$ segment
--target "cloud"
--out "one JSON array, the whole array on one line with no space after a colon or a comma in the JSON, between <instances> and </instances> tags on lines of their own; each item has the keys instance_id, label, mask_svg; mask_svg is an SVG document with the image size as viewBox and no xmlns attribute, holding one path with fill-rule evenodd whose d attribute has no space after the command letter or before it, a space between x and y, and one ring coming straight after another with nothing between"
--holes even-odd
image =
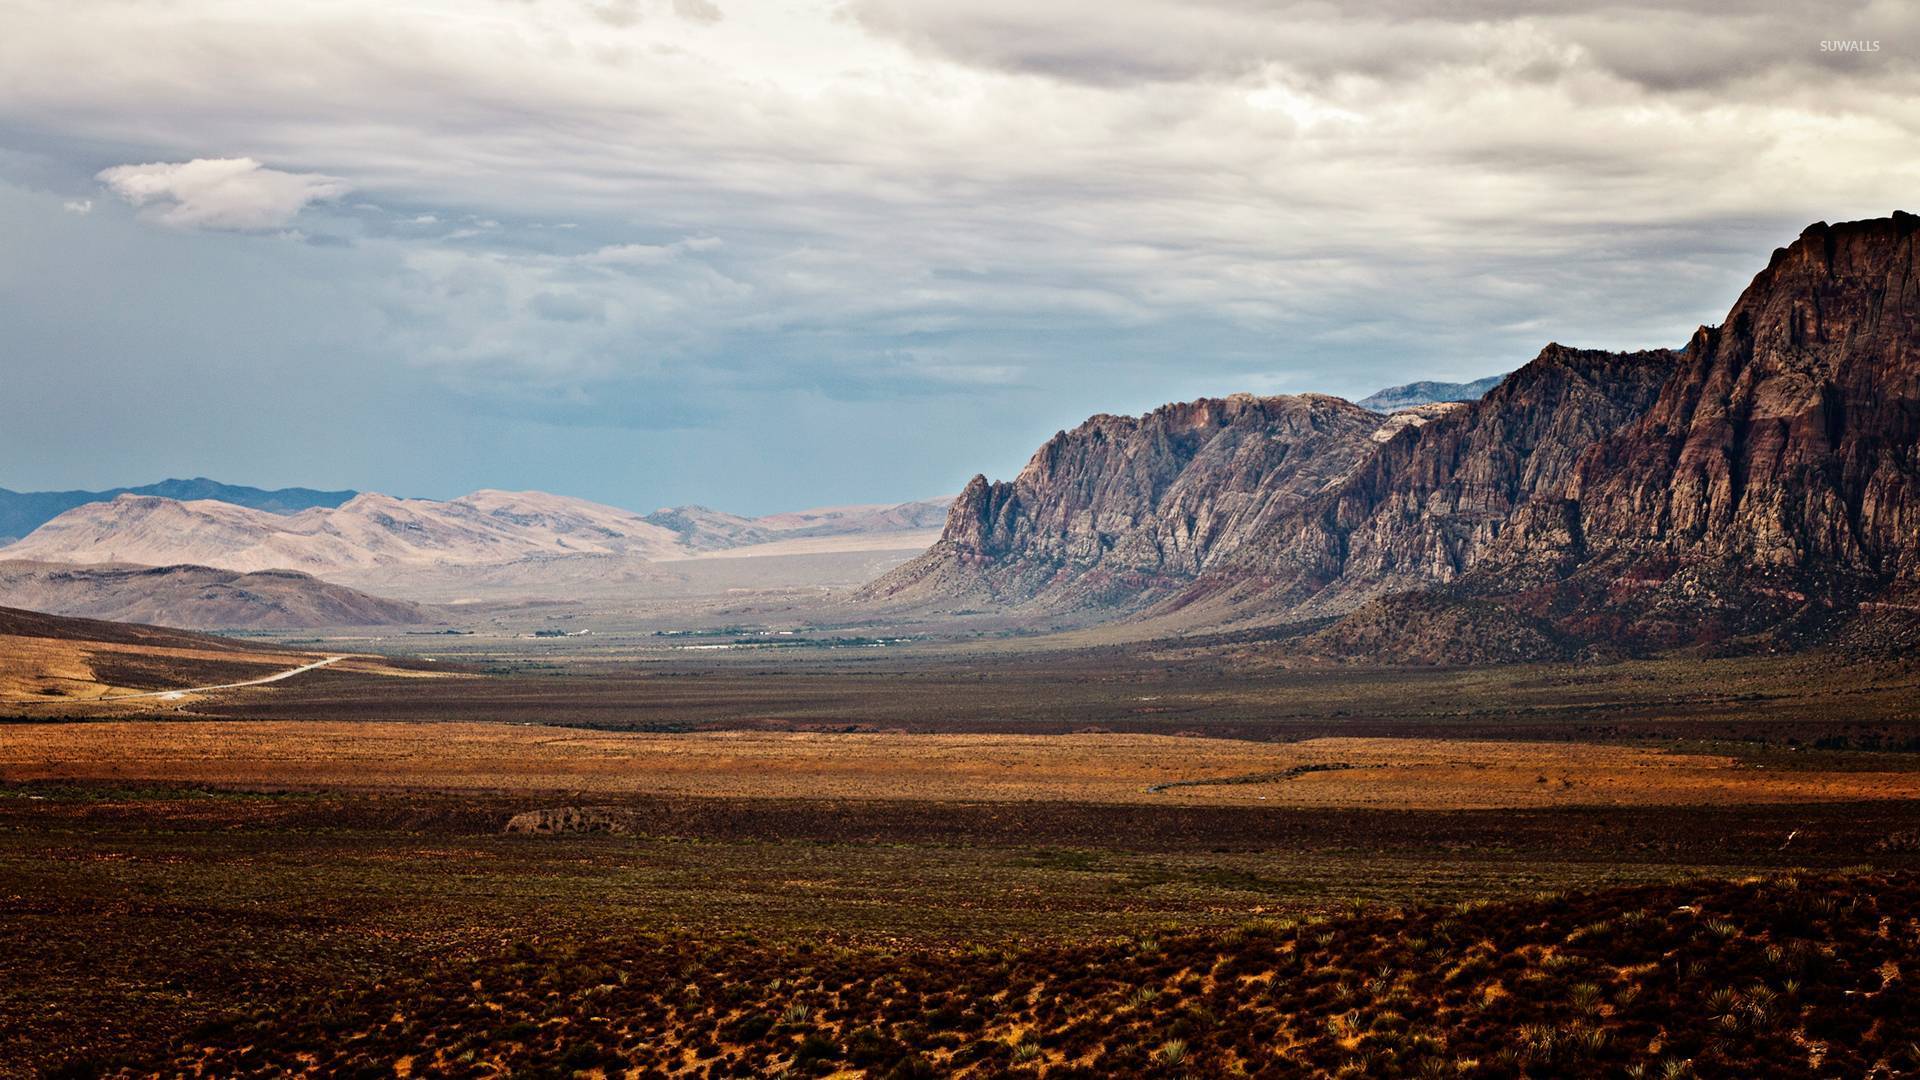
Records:
<instances>
[{"instance_id":1,"label":"cloud","mask_svg":"<svg viewBox=\"0 0 1920 1080\"><path fill-rule=\"evenodd\" d=\"M724 14L720 8L709 0L673 0L673 12L684 19L698 23L712 24L720 22L724 18Z\"/></svg>"},{"instance_id":2,"label":"cloud","mask_svg":"<svg viewBox=\"0 0 1920 1080\"><path fill-rule=\"evenodd\" d=\"M1477 70L1519 83L1545 83L1589 71L1662 93L1757 82L1782 69L1876 78L1895 72L1912 73L1920 59L1910 51L1876 66L1842 67L1816 47L1821 39L1859 37L1911 40L1920 27L1920 13L1878 0L1845 0L1813 10L1791 0L1758 0L1731 16L1710 0L1647 7L1633 3L1476 0L1437 6L1409 0L1363 0L1331 6L1314 0L1131 0L1058 0L1040 5L1018 0L852 0L846 11L859 24L921 52L973 66L1102 86L1155 82L1223 82L1274 76L1329 84L1343 77L1411 84L1448 70Z\"/></svg>"},{"instance_id":3,"label":"cloud","mask_svg":"<svg viewBox=\"0 0 1920 1080\"><path fill-rule=\"evenodd\" d=\"M62 208L65 212L78 215L90 214L94 207L93 201L89 199L75 199L62 202Z\"/></svg>"},{"instance_id":4,"label":"cloud","mask_svg":"<svg viewBox=\"0 0 1920 1080\"><path fill-rule=\"evenodd\" d=\"M647 244L631 243L605 246L582 256L581 261L593 264L611 266L656 266L673 261L690 252L713 251L723 244L718 238L706 236L684 238L667 244Z\"/></svg>"},{"instance_id":5,"label":"cloud","mask_svg":"<svg viewBox=\"0 0 1920 1080\"><path fill-rule=\"evenodd\" d=\"M1767 0L1719 13L1704 0L1652 7L1629 0L1362 0L1337 6L1314 0L799 0L784 4L726 1L722 20L670 0L529 0L476 7L468 0L257 5L235 0L120 6L95 19L67 0L17 0L0 41L0 145L57 163L26 182L44 192L107 161L180 161L202 148L246 148L234 186L287 178L264 210L226 190L193 191L173 172L221 162L131 167L144 187L112 190L177 226L314 233L305 244L246 245L253 259L309 258L333 300L381 325L354 349L478 400L537 395L555 418L575 407L612 417L670 382L714 395L720 416L771 387L790 400L973 402L943 424L915 411L913 425L967 436L981 414L1065 426L1084 414L1240 387L1361 393L1432 374L1485 374L1527 359L1550 337L1598 347L1668 344L1722 312L1769 250L1809 221L1883 214L1920 190L1916 7L1887 0L1844 0L1815 9ZM325 213L339 176L384 212ZM1885 39L1879 55L1820 54L1820 39ZM145 237L187 249L194 237ZM316 250L332 234L355 245Z\"/></svg>"},{"instance_id":6,"label":"cloud","mask_svg":"<svg viewBox=\"0 0 1920 1080\"><path fill-rule=\"evenodd\" d=\"M172 228L259 232L283 229L309 204L339 197L351 189L344 180L319 174L294 173L268 168L251 158L195 159L187 162L118 165L101 171L95 177L132 206L150 208L151 218Z\"/></svg>"}]
</instances>

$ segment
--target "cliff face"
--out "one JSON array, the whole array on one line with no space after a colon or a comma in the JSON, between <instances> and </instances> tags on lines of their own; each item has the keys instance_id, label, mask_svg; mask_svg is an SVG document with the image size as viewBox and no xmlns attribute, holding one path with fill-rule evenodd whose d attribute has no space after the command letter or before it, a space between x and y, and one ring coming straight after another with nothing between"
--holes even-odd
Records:
<instances>
[{"instance_id":1,"label":"cliff face","mask_svg":"<svg viewBox=\"0 0 1920 1080\"><path fill-rule=\"evenodd\" d=\"M1915 244L1920 218L1898 213L1891 218L1809 228L1752 281L1721 326L1700 329L1645 414L1590 448L1569 476L1554 522L1522 517L1469 585L1482 594L1507 594L1514 606L1552 616L1563 629L1585 638L1660 647L1819 627L1876 605L1906 607L1920 580L1920 268Z\"/></svg>"},{"instance_id":2,"label":"cliff face","mask_svg":"<svg viewBox=\"0 0 1920 1080\"><path fill-rule=\"evenodd\" d=\"M1014 481L993 483L976 476L951 507L942 540L927 554L868 587L867 598L917 602L966 599L1059 606L1099 603L1133 607L1187 581L1346 476L1371 452L1379 417L1337 398L1314 395L1264 398L1240 395L1164 407L1142 417L1097 416L1072 431L1059 433L1041 447Z\"/></svg>"},{"instance_id":3,"label":"cliff face","mask_svg":"<svg viewBox=\"0 0 1920 1080\"><path fill-rule=\"evenodd\" d=\"M1560 649L1589 644L1635 648L1700 643L1821 623L1856 610L1913 606L1920 584L1920 218L1902 213L1883 219L1809 228L1752 281L1721 326L1700 329L1685 349L1619 354L1551 346L1480 400L1390 431L1333 398L1235 399L1169 407L1137 421L1103 416L1049 442L1011 485L976 480L953 508L942 544L871 593L1098 605L1187 626L1339 615L1381 596L1432 589L1483 615L1489 602L1529 620ZM1456 635L1475 618L1425 618ZM1326 635L1328 641L1372 640L1358 633Z\"/></svg>"},{"instance_id":4,"label":"cliff face","mask_svg":"<svg viewBox=\"0 0 1920 1080\"><path fill-rule=\"evenodd\" d=\"M1583 459L1568 489L1591 547L1703 557L1731 557L1769 568L1822 568L1874 577L1914 574L1920 519L1920 268L1915 243L1920 217L1897 213L1893 218L1810 228L1756 277L1719 328L1703 328L1647 413Z\"/></svg>"},{"instance_id":5,"label":"cliff face","mask_svg":"<svg viewBox=\"0 0 1920 1080\"><path fill-rule=\"evenodd\" d=\"M1539 497L1556 497L1587 449L1647 408L1677 357L1669 351L1623 354L1571 349L1553 344L1485 397L1423 426L1398 432L1342 483L1271 525L1198 589L1217 588L1240 576L1268 579L1266 606L1304 615L1344 611L1367 597L1451 582L1473 566L1500 537L1517 510Z\"/></svg>"}]
</instances>

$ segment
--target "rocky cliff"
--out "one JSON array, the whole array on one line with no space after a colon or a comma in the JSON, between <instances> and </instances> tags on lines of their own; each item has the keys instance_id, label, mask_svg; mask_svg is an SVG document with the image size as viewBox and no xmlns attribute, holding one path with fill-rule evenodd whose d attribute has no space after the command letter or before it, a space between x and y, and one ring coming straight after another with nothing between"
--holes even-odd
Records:
<instances>
[{"instance_id":1,"label":"rocky cliff","mask_svg":"<svg viewBox=\"0 0 1920 1080\"><path fill-rule=\"evenodd\" d=\"M1167 406L1141 417L1099 416L1046 442L1014 481L993 483L976 476L950 508L943 537L930 551L865 589L865 599L917 603L995 602L1060 607L1103 605L1134 609L1188 581L1344 478L1375 449L1371 437L1381 418L1344 400L1318 395L1262 397L1238 395Z\"/></svg>"},{"instance_id":2,"label":"rocky cliff","mask_svg":"<svg viewBox=\"0 0 1920 1080\"><path fill-rule=\"evenodd\" d=\"M1514 570L1572 563L1560 580L1515 597L1587 635L1621 635L1661 645L1736 636L1788 622L1820 622L1870 600L1909 593L1920 574L1920 260L1915 251L1920 217L1898 212L1890 218L1810 227L1789 247L1777 250L1719 326L1701 327L1646 412L1585 452L1567 480L1555 527L1514 529L1477 587L1495 593Z\"/></svg>"},{"instance_id":3,"label":"rocky cliff","mask_svg":"<svg viewBox=\"0 0 1920 1080\"><path fill-rule=\"evenodd\" d=\"M1920 592L1920 275L1914 247L1920 219L1900 212L1889 218L1810 228L1753 280L1721 325L1701 328L1684 349L1618 354L1551 346L1476 402L1389 429L1333 398L1232 399L1170 407L1136 420L1103 416L1050 441L1011 485L975 480L953 509L940 545L869 589L869 597L988 599L1002 604L1097 605L1173 628L1341 615L1385 596L1442 588L1471 614L1493 604L1524 619L1557 654L1584 642L1631 649L1709 643L1760 633L1798 635L1843 621L1862 604L1899 607ZM1455 635L1484 617L1423 619ZM1326 642L1365 642L1378 634L1324 634Z\"/></svg>"}]
</instances>

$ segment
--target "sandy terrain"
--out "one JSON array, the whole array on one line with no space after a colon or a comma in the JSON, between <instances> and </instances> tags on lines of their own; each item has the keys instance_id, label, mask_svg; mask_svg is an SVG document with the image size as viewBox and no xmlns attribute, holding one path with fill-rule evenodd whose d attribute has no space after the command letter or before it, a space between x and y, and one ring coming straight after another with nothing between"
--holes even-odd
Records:
<instances>
[{"instance_id":1,"label":"sandy terrain","mask_svg":"<svg viewBox=\"0 0 1920 1080\"><path fill-rule=\"evenodd\" d=\"M1615 805L1710 805L1920 797L1920 773L1779 771L1739 765L1729 758L1620 747L1454 740L1328 738L1290 744L1144 735L1005 736L720 732L689 734L634 734L478 723L170 722L0 727L0 778L145 780L270 786L552 792L586 795L656 794L849 799L969 800L1448 809ZM1280 773L1303 766L1346 767L1260 781L1147 789L1174 781L1240 778Z\"/></svg>"}]
</instances>

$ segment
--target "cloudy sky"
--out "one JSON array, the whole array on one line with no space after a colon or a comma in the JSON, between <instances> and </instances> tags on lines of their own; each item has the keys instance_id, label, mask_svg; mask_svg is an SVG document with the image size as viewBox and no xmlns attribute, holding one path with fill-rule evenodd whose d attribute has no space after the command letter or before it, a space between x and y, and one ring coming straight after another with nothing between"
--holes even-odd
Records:
<instances>
[{"instance_id":1,"label":"cloudy sky","mask_svg":"<svg viewBox=\"0 0 1920 1080\"><path fill-rule=\"evenodd\" d=\"M745 511L947 494L975 471L1010 475L1044 437L1089 415L1238 391L1361 394L1412 378L1469 378L1517 367L1549 340L1590 347L1668 346L1721 315L1748 278L1805 224L1920 208L1920 5L1900 2L1641 5L1471 0L1449 4L1161 0L0 0L0 487L133 485L173 474L447 497L478 487L541 488L637 508L693 501Z\"/></svg>"}]
</instances>

